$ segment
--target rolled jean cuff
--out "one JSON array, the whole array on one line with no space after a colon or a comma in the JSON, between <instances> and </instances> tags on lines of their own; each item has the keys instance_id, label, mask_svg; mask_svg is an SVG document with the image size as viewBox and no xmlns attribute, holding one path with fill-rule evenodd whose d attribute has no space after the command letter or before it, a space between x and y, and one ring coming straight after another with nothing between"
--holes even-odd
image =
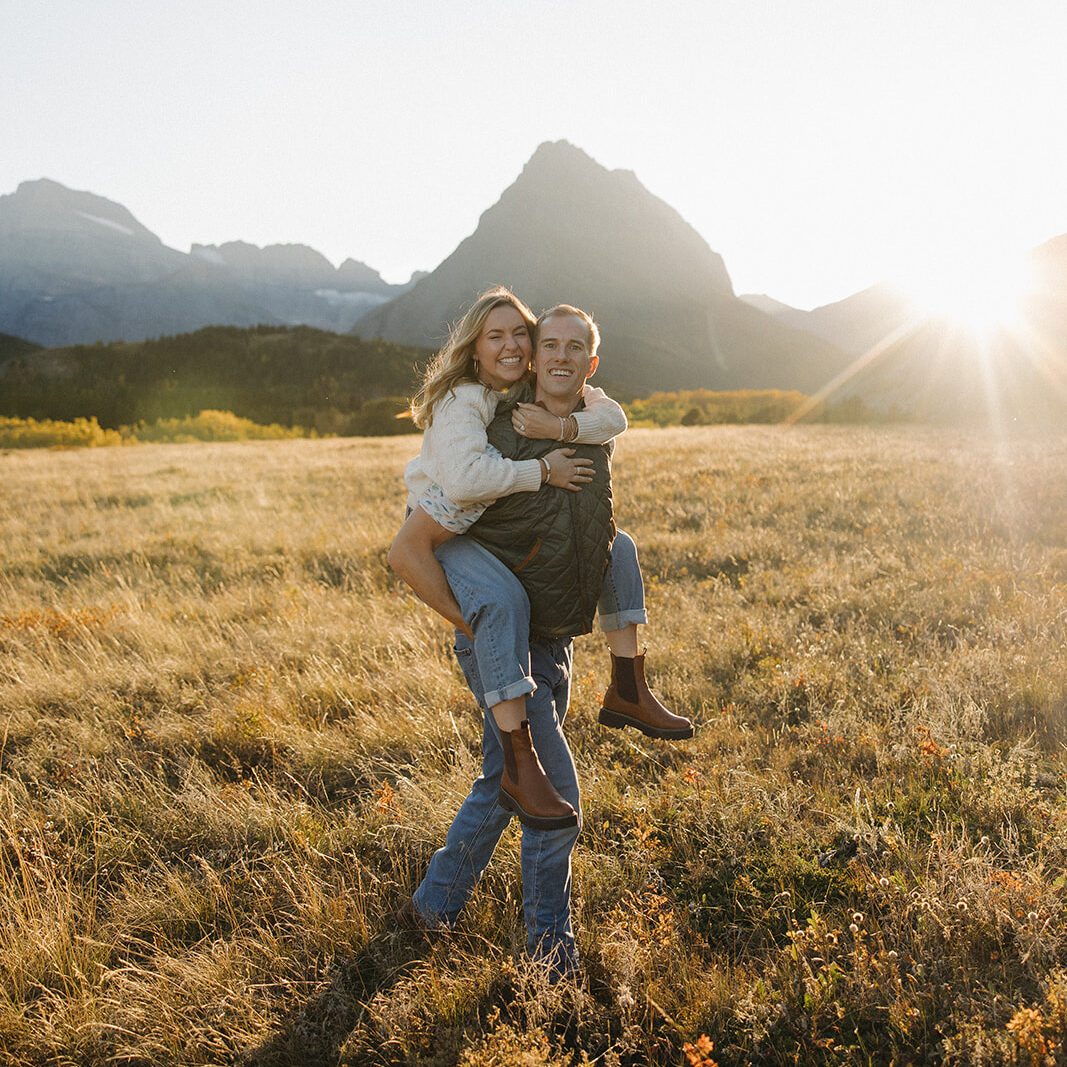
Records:
<instances>
[{"instance_id":1,"label":"rolled jean cuff","mask_svg":"<svg viewBox=\"0 0 1067 1067\"><path fill-rule=\"evenodd\" d=\"M598 619L599 627L602 632L608 632L620 630L631 624L646 625L648 621L647 612L644 608L623 610L609 614L599 614Z\"/></svg>"},{"instance_id":2,"label":"rolled jean cuff","mask_svg":"<svg viewBox=\"0 0 1067 1067\"><path fill-rule=\"evenodd\" d=\"M484 695L486 706L490 709L502 702L532 693L537 688L532 678L526 676L515 682L509 684L498 690L487 691Z\"/></svg>"}]
</instances>

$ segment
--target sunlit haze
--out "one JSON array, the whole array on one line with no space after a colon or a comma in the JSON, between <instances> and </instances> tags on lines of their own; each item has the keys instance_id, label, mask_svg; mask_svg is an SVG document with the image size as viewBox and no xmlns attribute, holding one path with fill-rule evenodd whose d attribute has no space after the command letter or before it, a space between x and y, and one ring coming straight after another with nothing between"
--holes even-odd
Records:
<instances>
[{"instance_id":1,"label":"sunlit haze","mask_svg":"<svg viewBox=\"0 0 1067 1067\"><path fill-rule=\"evenodd\" d=\"M931 300L943 281L947 299L989 310L984 277L929 270L933 263L960 263L976 245L1012 257L1067 230L1067 88L1064 83L1067 6L1057 1L952 0L922 4L861 0L696 0L497 3L346 0L156 4L119 0L1 2L4 45L0 79L0 193L12 193L21 181L44 177L121 202L168 244L185 252L193 242L306 243L337 263L351 255L395 281L434 267L468 236L542 141L568 139L606 167L632 170L647 188L675 208L723 257L738 293L761 292L804 309L834 301L884 279L920 279Z\"/></svg>"},{"instance_id":2,"label":"sunlit haze","mask_svg":"<svg viewBox=\"0 0 1067 1067\"><path fill-rule=\"evenodd\" d=\"M1033 277L1026 258L1003 249L961 246L954 249L931 250L913 265L907 276L898 279L899 286L912 300L921 316L946 320L948 324L980 336L998 330L1016 331L1021 327L1024 300L1033 283Z\"/></svg>"}]
</instances>

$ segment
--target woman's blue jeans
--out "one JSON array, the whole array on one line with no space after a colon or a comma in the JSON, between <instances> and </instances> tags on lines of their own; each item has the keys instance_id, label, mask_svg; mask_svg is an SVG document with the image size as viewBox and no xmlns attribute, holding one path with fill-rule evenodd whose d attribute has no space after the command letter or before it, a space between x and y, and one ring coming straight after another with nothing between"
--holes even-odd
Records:
<instances>
[{"instance_id":1,"label":"woman's blue jeans","mask_svg":"<svg viewBox=\"0 0 1067 1067\"><path fill-rule=\"evenodd\" d=\"M562 731L570 696L572 642L565 640L529 644L531 672L537 687L526 703L533 744L550 781L579 814L579 826L547 831L522 827L521 854L524 914L529 954L546 962L555 976L576 973L579 963L571 921L571 854L580 829L580 794L574 761ZM512 815L496 803L504 761L500 735L490 712L470 640L457 634L456 654L470 688L484 710L481 771L451 825L444 846L435 853L412 901L418 914L431 927L453 927L466 904Z\"/></svg>"},{"instance_id":2,"label":"woman's blue jeans","mask_svg":"<svg viewBox=\"0 0 1067 1067\"><path fill-rule=\"evenodd\" d=\"M524 589L514 574L489 551L466 536L456 536L438 548L435 552L463 614L474 635L473 652L488 707L534 691L529 665L529 603ZM618 531L612 546L609 565L598 606L600 630L608 631L621 629L632 623L647 623L642 576L633 539L623 531Z\"/></svg>"}]
</instances>

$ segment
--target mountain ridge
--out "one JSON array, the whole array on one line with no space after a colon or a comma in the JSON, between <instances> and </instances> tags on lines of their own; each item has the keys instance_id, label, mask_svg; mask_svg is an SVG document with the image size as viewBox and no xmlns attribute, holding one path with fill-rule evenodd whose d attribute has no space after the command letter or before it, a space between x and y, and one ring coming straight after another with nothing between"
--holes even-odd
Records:
<instances>
[{"instance_id":1,"label":"mountain ridge","mask_svg":"<svg viewBox=\"0 0 1067 1067\"><path fill-rule=\"evenodd\" d=\"M245 242L193 246L188 254L169 247L122 205L91 192L70 189L49 178L21 182L15 193L0 196L0 330L48 346L118 340L136 341L165 334L185 333L209 325L305 324L342 333L370 308L408 288L386 284L375 270L352 258L336 268L320 253L304 245L274 245L261 249Z\"/></svg>"}]
</instances>

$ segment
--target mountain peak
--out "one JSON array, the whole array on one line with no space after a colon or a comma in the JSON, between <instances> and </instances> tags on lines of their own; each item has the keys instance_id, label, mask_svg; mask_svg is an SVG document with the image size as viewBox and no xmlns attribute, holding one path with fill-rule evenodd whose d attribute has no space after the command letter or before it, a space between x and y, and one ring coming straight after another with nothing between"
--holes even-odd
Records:
<instances>
[{"instance_id":1,"label":"mountain peak","mask_svg":"<svg viewBox=\"0 0 1067 1067\"><path fill-rule=\"evenodd\" d=\"M213 245L193 244L190 251L193 256L231 267L241 272L280 279L306 278L331 279L334 273L333 265L319 252L304 244L273 244L262 247L243 241L230 241L217 246Z\"/></svg>"},{"instance_id":2,"label":"mountain peak","mask_svg":"<svg viewBox=\"0 0 1067 1067\"><path fill-rule=\"evenodd\" d=\"M41 198L55 199L77 194L60 183L48 178L22 181L18 186L15 195L26 199Z\"/></svg>"},{"instance_id":3,"label":"mountain peak","mask_svg":"<svg viewBox=\"0 0 1067 1067\"><path fill-rule=\"evenodd\" d=\"M604 324L605 352L615 381L639 379L644 360L670 352L662 371L662 388L700 379L708 348L709 310L716 301L734 301L733 288L721 258L678 212L645 188L631 171L608 170L581 149L563 140L539 144L518 177L480 217L477 229L438 268L405 295L365 316L355 327L361 334L430 345L440 343L443 325L455 318L477 293L494 284L507 284L535 309L566 301L588 309Z\"/></svg>"},{"instance_id":4,"label":"mountain peak","mask_svg":"<svg viewBox=\"0 0 1067 1067\"><path fill-rule=\"evenodd\" d=\"M9 233L28 230L78 232L91 234L96 237L117 240L132 238L140 242L161 246L161 240L144 226L123 205L86 191L73 190L49 178L20 182L15 193L0 197L0 230Z\"/></svg>"},{"instance_id":5,"label":"mountain peak","mask_svg":"<svg viewBox=\"0 0 1067 1067\"><path fill-rule=\"evenodd\" d=\"M353 287L361 285L371 288L381 288L386 285L379 272L362 262L349 257L342 262L338 269L338 277Z\"/></svg>"},{"instance_id":6,"label":"mountain peak","mask_svg":"<svg viewBox=\"0 0 1067 1067\"><path fill-rule=\"evenodd\" d=\"M556 181L565 180L571 182L594 183L609 180L613 183L636 186L648 195L638 181L634 172L630 170L609 170L580 148L565 140L543 142L539 145L525 165L520 178L536 178L541 175L549 175Z\"/></svg>"},{"instance_id":7,"label":"mountain peak","mask_svg":"<svg viewBox=\"0 0 1067 1067\"><path fill-rule=\"evenodd\" d=\"M721 258L677 211L644 187L632 171L607 169L581 149L563 140L540 144L516 180L481 217L479 231L468 242L481 237L498 241L510 239L512 247L569 249L555 265L560 287L574 287L575 293L587 289L583 281L599 274L620 300L640 300L642 293L660 288L669 279L693 299L703 300L715 293L733 295L732 285Z\"/></svg>"},{"instance_id":8,"label":"mountain peak","mask_svg":"<svg viewBox=\"0 0 1067 1067\"><path fill-rule=\"evenodd\" d=\"M535 150L527 162L526 167L537 166L548 162L558 166L561 162L591 165L601 170L605 169L583 150L567 141L562 139L555 141L544 141Z\"/></svg>"}]
</instances>

